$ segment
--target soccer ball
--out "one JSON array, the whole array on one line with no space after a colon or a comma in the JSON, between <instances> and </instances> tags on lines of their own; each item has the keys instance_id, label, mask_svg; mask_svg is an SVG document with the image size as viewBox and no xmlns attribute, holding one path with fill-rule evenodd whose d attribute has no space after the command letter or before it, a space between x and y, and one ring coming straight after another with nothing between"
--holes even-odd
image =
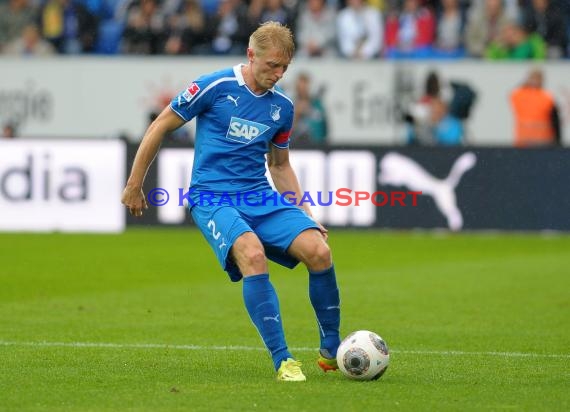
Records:
<instances>
[{"instance_id":1,"label":"soccer ball","mask_svg":"<svg viewBox=\"0 0 570 412\"><path fill-rule=\"evenodd\" d=\"M384 374L389 364L389 353L388 348L385 342L380 336L373 332L365 330L359 330L348 335L341 343L338 349L336 358L339 367L343 374L349 378L357 380L377 380Z\"/></svg>"}]
</instances>

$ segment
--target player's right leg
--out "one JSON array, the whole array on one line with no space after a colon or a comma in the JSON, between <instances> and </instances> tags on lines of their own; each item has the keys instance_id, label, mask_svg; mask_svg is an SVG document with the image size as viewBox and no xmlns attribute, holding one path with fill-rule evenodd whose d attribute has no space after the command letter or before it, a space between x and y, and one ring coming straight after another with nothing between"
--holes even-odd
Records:
<instances>
[{"instance_id":1,"label":"player's right leg","mask_svg":"<svg viewBox=\"0 0 570 412\"><path fill-rule=\"evenodd\" d=\"M228 273L232 281L236 282L243 278L243 297L246 308L264 343L271 354L275 369L278 373L278 379L288 381L296 381L305 380L297 362L293 360L285 341L277 295L269 279L267 263L263 246L248 224L244 220L238 211L231 207L215 207L196 205L190 210L194 221L214 251L219 262Z\"/></svg>"},{"instance_id":2,"label":"player's right leg","mask_svg":"<svg viewBox=\"0 0 570 412\"><path fill-rule=\"evenodd\" d=\"M336 360L336 354L340 341L339 329L340 323L340 301L335 272L330 249L319 230L319 226L298 207L286 204L269 204L254 208L258 216L253 220L256 226L256 231L266 248L266 253L269 258L282 265L292 268L301 260L309 269L309 294L311 303L315 311L321 343L318 364L325 371L337 369ZM267 198L272 199L269 194Z\"/></svg>"},{"instance_id":3,"label":"player's right leg","mask_svg":"<svg viewBox=\"0 0 570 412\"><path fill-rule=\"evenodd\" d=\"M284 335L278 299L276 292L269 279L267 263L263 246L257 236L250 231L239 236L231 248L231 255L244 277L243 282L243 296L245 305L252 321L256 327L272 357L278 380L287 381L302 381L307 380L300 368L301 364L293 359L292 355L288 350Z\"/></svg>"}]
</instances>

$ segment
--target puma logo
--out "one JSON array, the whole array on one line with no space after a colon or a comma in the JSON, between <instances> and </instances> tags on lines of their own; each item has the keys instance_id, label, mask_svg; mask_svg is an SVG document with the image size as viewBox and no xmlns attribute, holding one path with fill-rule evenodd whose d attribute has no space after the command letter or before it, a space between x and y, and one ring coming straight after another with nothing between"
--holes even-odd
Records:
<instances>
[{"instance_id":1,"label":"puma logo","mask_svg":"<svg viewBox=\"0 0 570 412\"><path fill-rule=\"evenodd\" d=\"M278 314L273 317L269 316L267 316L263 317L263 321L267 321L272 320L276 322L277 323L279 323L279 318L280 314Z\"/></svg>"},{"instance_id":2,"label":"puma logo","mask_svg":"<svg viewBox=\"0 0 570 412\"><path fill-rule=\"evenodd\" d=\"M238 106L238 102L239 96L236 98L232 97L234 96L228 95L227 94L227 99L231 101L235 104L236 108Z\"/></svg>"},{"instance_id":3,"label":"puma logo","mask_svg":"<svg viewBox=\"0 0 570 412\"><path fill-rule=\"evenodd\" d=\"M444 179L440 179L433 176L414 160L398 153L390 152L381 159L380 164L379 182L384 185L405 186L414 191L421 191L423 195L428 195L433 198L438 209L445 217L450 229L456 231L463 227L463 217L457 206L457 202L455 190L463 174L475 166L476 162L476 155L470 152L462 154L453 164L448 176Z\"/></svg>"}]
</instances>

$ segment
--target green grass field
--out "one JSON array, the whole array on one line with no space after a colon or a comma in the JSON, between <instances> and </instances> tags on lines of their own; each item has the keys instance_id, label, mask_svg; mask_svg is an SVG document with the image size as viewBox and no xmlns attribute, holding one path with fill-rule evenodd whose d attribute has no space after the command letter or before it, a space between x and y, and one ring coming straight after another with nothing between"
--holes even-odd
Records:
<instances>
[{"instance_id":1,"label":"green grass field","mask_svg":"<svg viewBox=\"0 0 570 412\"><path fill-rule=\"evenodd\" d=\"M73 411L386 411L505 410L550 411L570 410L570 236L353 232L332 230L331 240L342 296L342 333L368 328L380 334L392 348L390 369L378 382L353 382L336 373L323 374L315 365L318 332L308 299L306 271L301 266L292 271L271 265L272 280L279 294L288 343L299 360L303 361L307 383L276 382L270 359L242 304L241 285L229 282L198 232L191 230L136 229L122 235L0 234L0 410Z\"/></svg>"}]
</instances>

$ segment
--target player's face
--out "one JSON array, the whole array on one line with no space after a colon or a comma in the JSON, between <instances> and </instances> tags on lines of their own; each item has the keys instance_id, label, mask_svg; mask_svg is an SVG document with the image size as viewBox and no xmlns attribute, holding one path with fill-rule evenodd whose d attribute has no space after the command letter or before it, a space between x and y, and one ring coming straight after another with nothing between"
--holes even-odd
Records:
<instances>
[{"instance_id":1,"label":"player's face","mask_svg":"<svg viewBox=\"0 0 570 412\"><path fill-rule=\"evenodd\" d=\"M252 73L258 90L266 90L271 88L282 78L286 71L290 62L289 58L283 55L283 53L275 49L270 49L262 54L257 53L257 54L250 49L251 53L250 57Z\"/></svg>"}]
</instances>

